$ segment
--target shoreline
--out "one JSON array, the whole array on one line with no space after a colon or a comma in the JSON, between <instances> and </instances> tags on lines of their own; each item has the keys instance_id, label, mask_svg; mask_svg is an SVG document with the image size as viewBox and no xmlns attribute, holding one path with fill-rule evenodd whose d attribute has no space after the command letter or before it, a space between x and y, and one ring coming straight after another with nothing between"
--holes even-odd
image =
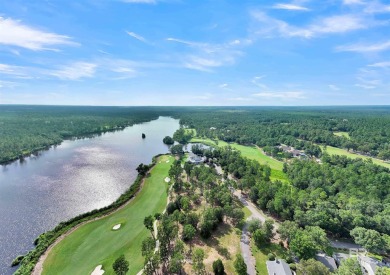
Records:
<instances>
[{"instance_id":1,"label":"shoreline","mask_svg":"<svg viewBox=\"0 0 390 275\"><path fill-rule=\"evenodd\" d=\"M105 207L82 214L71 219L60 223L53 229L43 233L37 237L36 241L37 241L35 248L29 251L20 262L18 268L14 274L40 274L43 269L43 263L51 250L67 236L85 224L104 218L123 208L135 198L143 188L144 182L147 176L152 170L155 167L156 161L159 157L168 154L159 154L154 156L150 165L149 163L149 169L147 174L143 176L138 175L132 185L124 193L119 196L119 198L109 205ZM49 240L46 248L44 243L40 248L40 243L47 240L41 240L42 235L44 237L56 234L58 231L58 235L53 240Z\"/></svg>"},{"instance_id":2,"label":"shoreline","mask_svg":"<svg viewBox=\"0 0 390 275\"><path fill-rule=\"evenodd\" d=\"M41 152L46 151L53 149L53 146L57 146L61 145L65 141L74 141L87 138L87 139L91 139L96 137L101 134L112 133L118 131L122 131L129 127L136 125L145 123L153 121L159 119L159 117L165 117L163 116L159 116L153 119L141 122L137 122L132 124L122 125L113 126L113 128L96 131L62 138L60 142L56 142L43 146L33 149L27 153L19 155L4 161L0 161L0 166L6 166L18 161L23 160ZM166 116L169 117L171 116Z\"/></svg>"}]
</instances>

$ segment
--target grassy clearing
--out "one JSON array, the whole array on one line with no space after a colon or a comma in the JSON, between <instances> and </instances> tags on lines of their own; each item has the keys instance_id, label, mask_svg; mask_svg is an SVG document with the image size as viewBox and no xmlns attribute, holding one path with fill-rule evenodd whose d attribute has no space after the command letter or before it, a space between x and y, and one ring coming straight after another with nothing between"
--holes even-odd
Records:
<instances>
[{"instance_id":1,"label":"grassy clearing","mask_svg":"<svg viewBox=\"0 0 390 275\"><path fill-rule=\"evenodd\" d=\"M347 132L335 132L333 133L335 136L344 137L348 139L350 139L349 133Z\"/></svg>"},{"instance_id":2,"label":"grassy clearing","mask_svg":"<svg viewBox=\"0 0 390 275\"><path fill-rule=\"evenodd\" d=\"M225 268L225 273L230 275L236 274L234 267L234 261L237 254L240 253L240 240L241 232L239 229L235 228L229 224L221 224L218 228L213 234L211 238L206 240L199 238L193 241L194 245L193 245L192 249L199 248L203 249L205 253L205 258L204 262L207 274L213 274L212 264L215 260L220 259L222 260ZM193 274L193 270L191 264L185 263L184 268L186 274ZM189 247L187 244L187 250Z\"/></svg>"},{"instance_id":3,"label":"grassy clearing","mask_svg":"<svg viewBox=\"0 0 390 275\"><path fill-rule=\"evenodd\" d=\"M347 151L347 150L334 147L330 146L327 146L326 149L327 153L331 155L341 155L346 156L353 159L360 158L364 159L364 160L368 159L372 159L373 163L375 164L389 168L390 168L390 163L382 162L384 161L375 158L371 158L366 156L355 154L352 153ZM321 150L324 151L324 146L321 146Z\"/></svg>"},{"instance_id":4,"label":"grassy clearing","mask_svg":"<svg viewBox=\"0 0 390 275\"><path fill-rule=\"evenodd\" d=\"M277 160L265 155L261 149L257 147L253 146L247 146L241 145L234 143L228 143L220 140L216 141L210 139L194 138L190 142L197 143L203 143L210 146L217 146L221 147L230 145L233 148L240 151L243 156L257 161L261 164L265 165L269 165L271 169L271 179L274 180L288 181L286 174L282 172L283 166L283 162Z\"/></svg>"},{"instance_id":5,"label":"grassy clearing","mask_svg":"<svg viewBox=\"0 0 390 275\"><path fill-rule=\"evenodd\" d=\"M141 249L142 241L150 234L145 228L143 224L144 217L164 210L167 200L167 185L164 180L174 159L170 156L161 156L152 170L150 176L146 178L144 185L136 197L123 208L104 218L85 224L66 237L52 249L44 264L43 274L90 274L98 264L102 264L104 269L107 274L113 274L112 264L116 258L122 254L130 261L130 269L129 274L136 274L143 266L143 258L141 255ZM120 223L122 224L121 228L114 232L111 227ZM169 159L169 163L165 162Z\"/></svg>"},{"instance_id":6,"label":"grassy clearing","mask_svg":"<svg viewBox=\"0 0 390 275\"><path fill-rule=\"evenodd\" d=\"M272 243L267 245L260 249L254 244L253 239L251 242L251 249L252 253L255 258L256 262L256 266L257 274L268 274L268 273L266 265L266 261L268 261L268 255L269 253L273 253L277 258L285 258L287 252L284 248L277 244Z\"/></svg>"}]
</instances>

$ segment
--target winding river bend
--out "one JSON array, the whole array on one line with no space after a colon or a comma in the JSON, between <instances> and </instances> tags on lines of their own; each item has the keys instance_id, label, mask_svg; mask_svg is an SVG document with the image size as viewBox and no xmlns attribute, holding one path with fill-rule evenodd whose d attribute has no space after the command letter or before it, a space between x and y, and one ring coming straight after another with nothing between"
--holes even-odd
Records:
<instances>
[{"instance_id":1,"label":"winding river bend","mask_svg":"<svg viewBox=\"0 0 390 275\"><path fill-rule=\"evenodd\" d=\"M109 205L132 184L137 175L135 168L141 163L149 164L154 155L168 152L168 147L161 142L165 136L173 134L179 127L179 120L166 117L160 117L156 120L131 126L121 131L107 133L94 138L71 141L65 141L60 145L47 151L43 151L36 157L31 157L22 162L15 162L6 166L0 166L0 274L11 274L16 270L9 267L13 258L20 254L24 254L33 247L32 243L39 234L52 228L60 222L69 219L82 213ZM146 133L146 139L141 138L142 133Z\"/></svg>"}]
</instances>

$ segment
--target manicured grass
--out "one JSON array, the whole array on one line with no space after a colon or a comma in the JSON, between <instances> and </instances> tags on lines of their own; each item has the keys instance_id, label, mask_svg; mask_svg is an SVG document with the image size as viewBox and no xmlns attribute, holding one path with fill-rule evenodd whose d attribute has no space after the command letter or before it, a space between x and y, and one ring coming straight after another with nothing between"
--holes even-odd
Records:
<instances>
[{"instance_id":1,"label":"manicured grass","mask_svg":"<svg viewBox=\"0 0 390 275\"><path fill-rule=\"evenodd\" d=\"M102 264L106 274L113 274L112 264L116 258L123 254L130 263L130 270L128 274L137 274L143 267L143 258L141 255L141 249L142 241L151 234L145 228L143 224L144 217L164 210L167 202L167 185L164 180L167 175L174 158L170 156L163 156L158 159L156 164L151 171L151 175L147 177L141 190L131 202L121 209L104 218L88 223L82 226L63 239L60 243L55 246L48 256L44 264L43 274L89 274L94 270L96 266ZM122 224L120 229L116 231L111 230L113 226L120 223ZM169 163L165 162L169 159Z\"/></svg>"},{"instance_id":2,"label":"manicured grass","mask_svg":"<svg viewBox=\"0 0 390 275\"><path fill-rule=\"evenodd\" d=\"M348 139L350 139L349 133L347 132L334 132L333 134L337 136L344 137Z\"/></svg>"},{"instance_id":3,"label":"manicured grass","mask_svg":"<svg viewBox=\"0 0 390 275\"><path fill-rule=\"evenodd\" d=\"M327 146L326 149L327 153L331 155L341 155L346 156L350 158L356 159L357 158L368 159L372 159L373 163L379 165L389 168L390 168L390 163L386 163L381 160L374 158L372 158L365 156L357 154L353 154L353 153L347 151L347 150L334 147L330 146ZM324 151L324 146L321 146L321 150Z\"/></svg>"},{"instance_id":4,"label":"manicured grass","mask_svg":"<svg viewBox=\"0 0 390 275\"><path fill-rule=\"evenodd\" d=\"M287 251L284 248L277 244L272 243L264 246L264 247L260 249L254 244L253 240L251 240L251 249L252 253L255 258L256 262L256 266L257 274L268 274L267 268L266 265L266 261L268 261L268 255L269 253L273 253L276 257L276 258L280 258L284 259L286 256Z\"/></svg>"},{"instance_id":5,"label":"manicured grass","mask_svg":"<svg viewBox=\"0 0 390 275\"><path fill-rule=\"evenodd\" d=\"M190 142L197 143L203 143L210 146L226 146L230 145L233 148L240 151L243 157L246 157L257 161L261 164L265 165L269 165L271 169L271 179L274 180L288 181L286 174L282 172L283 166L283 162L277 160L265 155L261 149L257 147L253 146L247 146L241 145L234 143L228 143L220 140L216 141L210 139L194 138Z\"/></svg>"},{"instance_id":6,"label":"manicured grass","mask_svg":"<svg viewBox=\"0 0 390 275\"><path fill-rule=\"evenodd\" d=\"M191 136L196 136L197 131L195 130L197 129L191 128L184 128L186 134L189 133L193 135Z\"/></svg>"}]
</instances>

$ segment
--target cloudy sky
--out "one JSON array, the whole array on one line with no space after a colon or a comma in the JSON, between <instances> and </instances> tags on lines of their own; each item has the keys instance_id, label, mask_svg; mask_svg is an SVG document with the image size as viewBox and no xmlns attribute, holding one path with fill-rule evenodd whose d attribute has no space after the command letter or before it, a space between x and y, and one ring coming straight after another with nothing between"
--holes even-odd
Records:
<instances>
[{"instance_id":1,"label":"cloudy sky","mask_svg":"<svg viewBox=\"0 0 390 275\"><path fill-rule=\"evenodd\" d=\"M231 0L87 0L83 1L25 0L2 1L0 8L0 104L119 105L343 105L390 104L390 1L378 0L297 0L292 2Z\"/></svg>"}]
</instances>

